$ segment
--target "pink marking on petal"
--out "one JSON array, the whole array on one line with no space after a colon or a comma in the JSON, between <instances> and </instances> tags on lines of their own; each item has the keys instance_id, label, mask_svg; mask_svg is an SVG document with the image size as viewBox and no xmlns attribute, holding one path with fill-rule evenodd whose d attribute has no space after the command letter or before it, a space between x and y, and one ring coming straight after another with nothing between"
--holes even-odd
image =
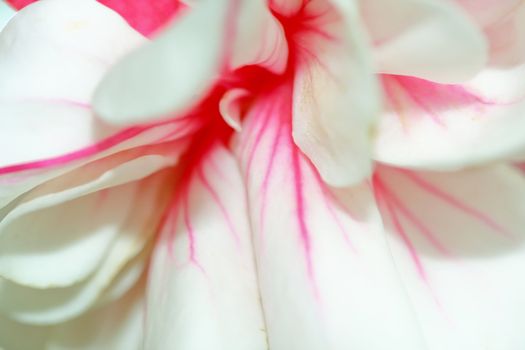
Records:
<instances>
[{"instance_id":1,"label":"pink marking on petal","mask_svg":"<svg viewBox=\"0 0 525 350\"><path fill-rule=\"evenodd\" d=\"M262 109L259 113L258 117L263 117L261 125L256 135L254 143L249 150L249 154L248 161L246 167L246 177L249 177L251 171L252 165L257 149L263 138L270 124L271 118L268 116L274 113L270 110Z\"/></svg>"},{"instance_id":2,"label":"pink marking on petal","mask_svg":"<svg viewBox=\"0 0 525 350\"><path fill-rule=\"evenodd\" d=\"M448 256L452 255L450 253L439 240L435 234L424 223L420 221L414 213L409 209L406 206L399 198L398 196L394 194L377 175L376 183L383 193L392 203L406 219L410 221L427 240L429 242L442 254Z\"/></svg>"},{"instance_id":3,"label":"pink marking on petal","mask_svg":"<svg viewBox=\"0 0 525 350\"><path fill-rule=\"evenodd\" d=\"M414 246L412 242L406 232L397 215L397 213L388 196L383 185L377 176L374 180L375 189L376 189L375 193L378 203L384 207L388 213L391 219L397 234L401 239L406 247L417 270L418 274L423 281L427 282L427 275L417 251Z\"/></svg>"},{"instance_id":4,"label":"pink marking on petal","mask_svg":"<svg viewBox=\"0 0 525 350\"><path fill-rule=\"evenodd\" d=\"M182 208L184 224L187 230L188 234L189 245L190 257L189 256L190 263L195 265L201 272L205 274L205 271L198 260L196 250L196 241L195 232L189 214L188 194L186 191L183 196L183 203Z\"/></svg>"},{"instance_id":5,"label":"pink marking on petal","mask_svg":"<svg viewBox=\"0 0 525 350\"><path fill-rule=\"evenodd\" d=\"M230 216L223 203L219 196L206 177L204 173L200 167L198 173L199 178L206 189L210 194L218 206L228 226L229 230L231 234L234 239L237 248L240 248L240 239L237 231L234 226Z\"/></svg>"},{"instance_id":6,"label":"pink marking on petal","mask_svg":"<svg viewBox=\"0 0 525 350\"><path fill-rule=\"evenodd\" d=\"M299 152L295 145L293 145L291 150L292 156L292 165L294 180L294 186L296 206L296 214L303 251L305 256L308 275L314 289L314 293L318 298L319 294L315 281L315 275L312 258L312 250L310 233L306 221L306 213L303 189L303 179L302 168L300 162L300 157Z\"/></svg>"},{"instance_id":7,"label":"pink marking on petal","mask_svg":"<svg viewBox=\"0 0 525 350\"><path fill-rule=\"evenodd\" d=\"M513 236L508 230L488 216L488 215L470 206L448 193L413 173L405 170L396 169L405 175L410 180L428 193L448 204L453 207L458 209L467 215L486 225L488 227L505 236Z\"/></svg>"},{"instance_id":8,"label":"pink marking on petal","mask_svg":"<svg viewBox=\"0 0 525 350\"><path fill-rule=\"evenodd\" d=\"M319 173L316 168L312 165L312 172L314 175L317 183L322 193L325 206L339 229L347 246L354 252L352 253L357 253L357 249L350 239L350 234L346 228L341 221L334 208L336 206L343 209L346 214L351 217L354 221L358 222L358 221L353 213L341 203L339 199L335 196L322 179Z\"/></svg>"},{"instance_id":9,"label":"pink marking on petal","mask_svg":"<svg viewBox=\"0 0 525 350\"><path fill-rule=\"evenodd\" d=\"M265 231L264 226L266 213L268 192L269 192L269 183L272 171L273 171L274 167L275 160L281 139L282 135L282 127L280 124L276 132L272 146L266 169L261 188L262 193L260 215L260 225L261 239L264 240Z\"/></svg>"},{"instance_id":10,"label":"pink marking on petal","mask_svg":"<svg viewBox=\"0 0 525 350\"><path fill-rule=\"evenodd\" d=\"M117 145L133 138L153 128L161 125L178 123L184 120L179 119L147 126L136 126L125 129L94 144L78 150L55 157L18 164L11 165L0 167L0 175L8 174L31 170L35 170L49 168L66 165L75 161L86 158L107 150ZM183 124L181 129L177 131L183 130L187 125ZM154 143L159 140L155 140L150 143Z\"/></svg>"},{"instance_id":11,"label":"pink marking on petal","mask_svg":"<svg viewBox=\"0 0 525 350\"><path fill-rule=\"evenodd\" d=\"M378 202L380 207L385 208L391 219L393 225L398 236L400 237L408 251L411 258L416 268L418 275L421 279L429 291L431 297L439 310L450 324L454 324L449 316L435 291L432 286L428 275L419 256L418 252L404 228L397 214L395 204L389 194L386 190L386 186L381 181L377 175L373 177L374 194Z\"/></svg>"}]
</instances>

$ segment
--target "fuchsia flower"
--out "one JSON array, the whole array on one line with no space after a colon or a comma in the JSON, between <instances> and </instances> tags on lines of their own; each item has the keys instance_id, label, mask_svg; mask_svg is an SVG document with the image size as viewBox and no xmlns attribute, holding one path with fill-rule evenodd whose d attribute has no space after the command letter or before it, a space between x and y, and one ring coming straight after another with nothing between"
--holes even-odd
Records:
<instances>
[{"instance_id":1,"label":"fuchsia flower","mask_svg":"<svg viewBox=\"0 0 525 350\"><path fill-rule=\"evenodd\" d=\"M521 277L525 262L525 178L511 163L522 160L525 149L525 26L525 6L521 1L413 0L287 0L143 1L41 0L20 11L0 34L0 222L0 345L10 349L175 349L180 350L463 349L517 350L525 346L525 283Z\"/></svg>"}]
</instances>

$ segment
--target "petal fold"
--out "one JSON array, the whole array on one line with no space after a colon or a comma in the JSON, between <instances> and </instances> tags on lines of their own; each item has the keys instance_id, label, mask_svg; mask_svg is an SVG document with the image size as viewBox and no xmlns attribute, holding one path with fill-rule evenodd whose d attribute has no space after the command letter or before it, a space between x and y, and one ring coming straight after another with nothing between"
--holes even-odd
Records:
<instances>
[{"instance_id":1,"label":"petal fold","mask_svg":"<svg viewBox=\"0 0 525 350\"><path fill-rule=\"evenodd\" d=\"M258 64L278 72L283 70L287 55L287 48L283 36L282 29L270 13L263 0L249 1L220 0L216 1L197 2L183 14L153 41L128 56L114 68L104 80L96 93L94 101L96 110L102 118L112 124L131 124L142 121L182 116L204 98L225 71L249 64Z\"/></svg>"}]
</instances>

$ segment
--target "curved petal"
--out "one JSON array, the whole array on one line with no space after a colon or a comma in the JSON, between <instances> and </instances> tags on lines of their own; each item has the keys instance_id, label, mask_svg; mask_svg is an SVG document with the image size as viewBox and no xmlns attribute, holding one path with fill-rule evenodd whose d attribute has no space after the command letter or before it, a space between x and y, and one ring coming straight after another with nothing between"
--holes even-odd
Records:
<instances>
[{"instance_id":1,"label":"curved petal","mask_svg":"<svg viewBox=\"0 0 525 350\"><path fill-rule=\"evenodd\" d=\"M374 350L399 349L421 350L425 348L415 320L389 255L373 196L368 186L340 189L334 193L322 181L314 168L295 146L290 136L291 124L282 122L283 115L291 114L291 97L277 92L264 100L260 99L250 112L235 146L246 182L261 297L267 328L269 348L273 350L365 349Z\"/></svg>"},{"instance_id":2,"label":"curved petal","mask_svg":"<svg viewBox=\"0 0 525 350\"><path fill-rule=\"evenodd\" d=\"M407 167L441 170L450 170L497 160L514 158L525 152L525 119L523 115L525 111L525 65L517 67L505 69L486 69L472 80L462 85L442 85L419 79L399 76L383 76L383 82L386 98L386 112L379 124L376 146L376 159L382 162Z\"/></svg>"},{"instance_id":3,"label":"curved petal","mask_svg":"<svg viewBox=\"0 0 525 350\"><path fill-rule=\"evenodd\" d=\"M48 0L34 4L19 12L0 34L0 140L0 147L10 152L1 152L0 167L53 157L91 145L106 138L118 130L99 122L91 113L89 102L94 88L111 63L123 54L143 41L142 37L131 29L117 14L93 1Z\"/></svg>"},{"instance_id":4,"label":"curved petal","mask_svg":"<svg viewBox=\"0 0 525 350\"><path fill-rule=\"evenodd\" d=\"M251 232L247 216L244 188L236 163L229 153L221 147L216 147L189 176L181 185L165 220L163 230L154 252L152 265L149 275L146 316L146 336L145 347L152 350L165 349L167 345L180 350L206 349L257 350L267 349L264 325L259 302L251 244Z\"/></svg>"},{"instance_id":5,"label":"curved petal","mask_svg":"<svg viewBox=\"0 0 525 350\"><path fill-rule=\"evenodd\" d=\"M284 69L287 52L281 28L273 18L262 0L250 1L219 0L215 1L197 2L155 40L128 56L111 71L102 83L95 96L95 108L103 119L113 124L131 124L141 121L182 116L205 97L225 69L232 68L248 64L260 64L279 71Z\"/></svg>"},{"instance_id":6,"label":"curved petal","mask_svg":"<svg viewBox=\"0 0 525 350\"><path fill-rule=\"evenodd\" d=\"M95 309L73 320L53 326L37 326L21 324L0 316L0 348L8 350L26 349L37 350L64 350L69 349L86 350L107 349L122 350L141 349L143 337L143 326L142 322L143 312L143 298L144 280L124 295L114 302Z\"/></svg>"},{"instance_id":7,"label":"curved petal","mask_svg":"<svg viewBox=\"0 0 525 350\"><path fill-rule=\"evenodd\" d=\"M21 198L0 216L0 276L21 284L40 288L61 287L73 284L83 279L95 269L115 238L122 229L121 225L128 219L128 212L132 208L137 188L130 187L128 191L122 192L117 186L144 178L162 169L172 165L176 159L166 154L158 153L144 154L136 157L133 151L90 164L38 187Z\"/></svg>"},{"instance_id":8,"label":"curved petal","mask_svg":"<svg viewBox=\"0 0 525 350\"><path fill-rule=\"evenodd\" d=\"M334 186L342 186L358 183L371 173L371 129L379 112L378 92L369 57L364 45L356 7L350 2L348 7L334 7L323 1L309 1L302 10L305 20L304 27L317 29L299 32L297 52L299 63L295 74L293 116L293 134L295 142L316 166L324 180Z\"/></svg>"},{"instance_id":9,"label":"curved petal","mask_svg":"<svg viewBox=\"0 0 525 350\"><path fill-rule=\"evenodd\" d=\"M58 283L55 288L39 289L15 283L2 279L0 285L0 311L12 318L22 322L36 324L52 324L65 321L81 314L100 300L111 300L131 286L144 267L148 256L146 246L155 232L164 208L170 189L165 186L166 177L170 173L159 173L144 180L112 188L106 191L105 197L99 194L87 195L69 204L69 211L79 210L77 201L91 201L92 197L102 199L96 216L86 217L86 211L82 210L83 216L70 216L69 220L79 220L82 226L67 234L83 233L74 240L69 237L58 237L48 227L46 235L51 242L46 245L41 242L36 252L29 256L20 256L17 263L27 268L24 275L15 275L16 278L31 279L29 283L44 287L53 287L50 283L43 285L46 279L52 282L58 278L62 285ZM89 266L89 258L83 252L94 246L93 240L104 243L95 245L101 252L92 249L88 251L97 258L96 265ZM43 275L38 276L29 269L31 263L39 263L48 265L36 270ZM25 247L21 244L19 250L31 251L34 247L27 243ZM73 281L66 281L59 273L63 269ZM105 215L110 217L105 223L100 221ZM118 283L116 287L105 292L113 283ZM77 248L77 256L71 257L71 252ZM87 268L93 269L89 275L84 275ZM123 196L131 191L136 197ZM113 202L118 202L112 207L103 204ZM62 267L48 266L62 262ZM90 220L92 224L87 224L84 220ZM65 222L63 227L72 226ZM94 226L98 231L89 230ZM124 211L123 215L115 216ZM18 231L20 236L24 231ZM61 238L63 245L59 246ZM131 205L127 203L133 201Z\"/></svg>"},{"instance_id":10,"label":"curved petal","mask_svg":"<svg viewBox=\"0 0 525 350\"><path fill-rule=\"evenodd\" d=\"M55 326L50 333L46 350L95 350L100 349L123 350L142 350L143 337L144 297L144 280L119 300L90 311L78 318L61 325Z\"/></svg>"},{"instance_id":11,"label":"curved petal","mask_svg":"<svg viewBox=\"0 0 525 350\"><path fill-rule=\"evenodd\" d=\"M380 166L375 179L375 189L389 235L389 244L398 270L403 280L418 318L429 349L435 350L490 349L513 350L525 347L525 337L521 326L525 321L525 283L521 277L525 264L525 179L518 171L506 166L492 167L453 173L419 173Z\"/></svg>"},{"instance_id":12,"label":"curved petal","mask_svg":"<svg viewBox=\"0 0 525 350\"><path fill-rule=\"evenodd\" d=\"M375 56L379 72L383 73L413 76L442 83L452 83L459 82L472 77L483 67L487 59L487 45L482 33L463 12L452 3L438 0L361 0L361 5L363 18L372 38L375 49Z\"/></svg>"}]
</instances>

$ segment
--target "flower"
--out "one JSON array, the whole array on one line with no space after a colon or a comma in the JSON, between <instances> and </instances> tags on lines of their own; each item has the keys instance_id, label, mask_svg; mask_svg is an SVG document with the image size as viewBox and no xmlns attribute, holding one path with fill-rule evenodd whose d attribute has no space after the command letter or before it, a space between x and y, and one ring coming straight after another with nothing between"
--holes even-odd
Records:
<instances>
[{"instance_id":1,"label":"flower","mask_svg":"<svg viewBox=\"0 0 525 350\"><path fill-rule=\"evenodd\" d=\"M40 335L47 348L244 349L518 349L525 344L521 328L525 284L519 278L524 262L525 178L510 162L523 159L523 57L521 20L525 6L516 1L488 2L489 10L467 1L448 2L427 0L301 1L218 0L173 6L173 21L149 43L114 13L93 1L44 0L21 11L0 35L0 109L0 142L8 152L0 159L2 219L0 226L0 310L9 319L36 326L15 325L6 320L6 329ZM23 339L14 333L4 337L15 344ZM145 289L144 308L139 307Z\"/></svg>"}]
</instances>

